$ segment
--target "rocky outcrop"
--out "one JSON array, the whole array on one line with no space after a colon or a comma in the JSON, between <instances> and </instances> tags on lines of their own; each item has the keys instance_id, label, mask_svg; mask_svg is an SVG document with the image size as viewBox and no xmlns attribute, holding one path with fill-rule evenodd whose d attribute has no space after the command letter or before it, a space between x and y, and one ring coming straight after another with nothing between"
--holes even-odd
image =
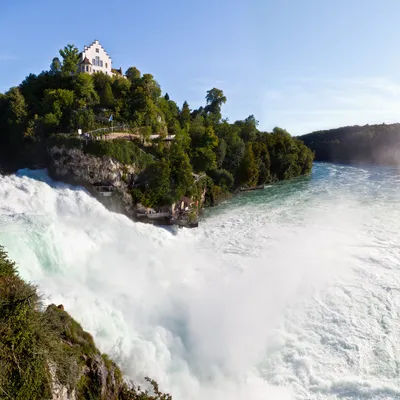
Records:
<instances>
[{"instance_id":1,"label":"rocky outcrop","mask_svg":"<svg viewBox=\"0 0 400 400\"><path fill-rule=\"evenodd\" d=\"M170 396L159 392L156 382L149 380L147 386L154 396L125 380L120 369L106 354L102 354L96 346L92 336L60 306L50 305L44 310L40 295L35 287L23 281L18 275L16 266L8 258L0 245L0 399L59 400L84 400L88 399L109 400L171 400Z\"/></svg>"},{"instance_id":2,"label":"rocky outcrop","mask_svg":"<svg viewBox=\"0 0 400 400\"><path fill-rule=\"evenodd\" d=\"M49 154L50 158L48 167L50 176L55 179L75 185L79 185L84 187L103 204L112 211L122 213L133 219L136 219L136 206L132 203L132 199L129 191L137 179L138 175L141 171L134 165L125 165L109 157L99 157L84 153L82 150L74 148L69 149L64 147L58 147L54 146L49 149ZM95 189L100 186L109 187L113 191L112 196L107 197Z\"/></svg>"},{"instance_id":3,"label":"rocky outcrop","mask_svg":"<svg viewBox=\"0 0 400 400\"><path fill-rule=\"evenodd\" d=\"M50 176L54 179L68 183L85 187L94 197L111 211L121 213L136 221L144 222L159 225L176 225L184 227L198 227L198 212L191 216L187 213L179 213L177 204L166 205L156 209L146 208L140 204L134 204L130 191L134 187L139 175L142 171L134 165L125 165L110 157L101 157L88 154L77 148L69 148L62 146L52 146L49 150L49 157L48 168ZM206 189L201 194L200 209L204 205Z\"/></svg>"}]
</instances>

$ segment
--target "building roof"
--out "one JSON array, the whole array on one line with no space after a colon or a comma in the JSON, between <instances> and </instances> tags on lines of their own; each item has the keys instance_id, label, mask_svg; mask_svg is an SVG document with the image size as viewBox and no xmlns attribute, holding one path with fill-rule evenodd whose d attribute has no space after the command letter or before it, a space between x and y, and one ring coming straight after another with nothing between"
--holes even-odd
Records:
<instances>
[{"instance_id":1,"label":"building roof","mask_svg":"<svg viewBox=\"0 0 400 400\"><path fill-rule=\"evenodd\" d=\"M109 56L107 52L104 48L99 42L97 39L88 46L84 46L84 51L86 51L90 48L97 45L98 46L99 46L103 49L105 53L110 59L110 61L112 61L110 56Z\"/></svg>"},{"instance_id":2,"label":"building roof","mask_svg":"<svg viewBox=\"0 0 400 400\"><path fill-rule=\"evenodd\" d=\"M92 65L88 58L86 57L79 63L82 64Z\"/></svg>"},{"instance_id":3,"label":"building roof","mask_svg":"<svg viewBox=\"0 0 400 400\"><path fill-rule=\"evenodd\" d=\"M113 68L112 67L112 72L118 74L123 75L122 68L117 69Z\"/></svg>"}]
</instances>

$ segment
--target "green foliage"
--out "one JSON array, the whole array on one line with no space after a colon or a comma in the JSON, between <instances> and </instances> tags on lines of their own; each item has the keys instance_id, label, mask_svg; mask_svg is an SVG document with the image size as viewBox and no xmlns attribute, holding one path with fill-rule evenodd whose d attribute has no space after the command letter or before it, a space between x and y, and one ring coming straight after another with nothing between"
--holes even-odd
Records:
<instances>
[{"instance_id":1,"label":"green foliage","mask_svg":"<svg viewBox=\"0 0 400 400\"><path fill-rule=\"evenodd\" d=\"M172 186L175 194L175 198L179 198L184 195L188 195L191 193L194 182L192 174L192 168L188 154L185 151L184 146L177 142L172 146L170 154L171 178L172 182Z\"/></svg>"},{"instance_id":2,"label":"green foliage","mask_svg":"<svg viewBox=\"0 0 400 400\"><path fill-rule=\"evenodd\" d=\"M85 108L98 104L99 100L99 96L95 89L94 80L93 76L88 74L82 73L75 76L73 81L75 97L78 102L76 107Z\"/></svg>"},{"instance_id":3,"label":"green foliage","mask_svg":"<svg viewBox=\"0 0 400 400\"><path fill-rule=\"evenodd\" d=\"M208 91L207 92L206 98L207 104L205 108L205 112L210 114L211 118L214 123L218 123L221 118L221 109L223 104L226 103L227 99L224 95L222 90L215 88Z\"/></svg>"},{"instance_id":4,"label":"green foliage","mask_svg":"<svg viewBox=\"0 0 400 400\"><path fill-rule=\"evenodd\" d=\"M79 51L74 45L70 44L69 44L59 51L60 54L63 59L62 65L61 67L61 71L64 76L68 76L72 75L77 72L77 67L79 60Z\"/></svg>"},{"instance_id":5,"label":"green foliage","mask_svg":"<svg viewBox=\"0 0 400 400\"><path fill-rule=\"evenodd\" d=\"M216 154L214 150L218 144L218 138L215 134L212 126L204 127L204 119L201 115L197 115L190 126L190 131L192 150L191 158L194 171L207 171L216 168Z\"/></svg>"},{"instance_id":6,"label":"green foliage","mask_svg":"<svg viewBox=\"0 0 400 400\"><path fill-rule=\"evenodd\" d=\"M61 62L58 57L54 57L50 66L50 71L48 71L52 74L57 74L61 72L61 68L62 66Z\"/></svg>"},{"instance_id":7,"label":"green foliage","mask_svg":"<svg viewBox=\"0 0 400 400\"><path fill-rule=\"evenodd\" d=\"M73 131L77 132L78 129L82 129L83 132L94 130L96 128L96 124L95 115L93 110L89 108L83 108L73 112L71 120L71 127Z\"/></svg>"},{"instance_id":8,"label":"green foliage","mask_svg":"<svg viewBox=\"0 0 400 400\"><path fill-rule=\"evenodd\" d=\"M4 101L4 118L5 131L4 133L6 142L9 146L14 148L20 145L23 139L27 121L28 111L25 99L19 88L14 87L7 92Z\"/></svg>"},{"instance_id":9,"label":"green foliage","mask_svg":"<svg viewBox=\"0 0 400 400\"><path fill-rule=\"evenodd\" d=\"M110 82L107 82L104 88L101 93L100 98L100 105L105 108L112 108L114 105L115 101Z\"/></svg>"},{"instance_id":10,"label":"green foliage","mask_svg":"<svg viewBox=\"0 0 400 400\"><path fill-rule=\"evenodd\" d=\"M220 187L226 191L230 191L232 188L234 184L234 177L229 171L222 169L215 169L217 170L212 170L208 173L216 185Z\"/></svg>"},{"instance_id":11,"label":"green foliage","mask_svg":"<svg viewBox=\"0 0 400 400\"><path fill-rule=\"evenodd\" d=\"M43 122L46 132L62 131L61 130L67 131L70 124L74 100L74 93L72 90L60 89L47 89L44 94L43 105L44 109L47 111L43 118Z\"/></svg>"},{"instance_id":12,"label":"green foliage","mask_svg":"<svg viewBox=\"0 0 400 400\"><path fill-rule=\"evenodd\" d=\"M140 169L142 169L149 165L154 163L152 157L141 150L137 145L130 141L120 140L115 140L111 141L90 141L82 147L85 153L97 156L103 156L110 157L115 159L123 164L135 164Z\"/></svg>"},{"instance_id":13,"label":"green foliage","mask_svg":"<svg viewBox=\"0 0 400 400\"><path fill-rule=\"evenodd\" d=\"M163 159L149 166L145 173L146 179L145 188L146 186L145 195L145 201L144 205L152 205L161 206L167 204L172 204L173 200L171 188L171 170L169 161L167 159Z\"/></svg>"},{"instance_id":14,"label":"green foliage","mask_svg":"<svg viewBox=\"0 0 400 400\"><path fill-rule=\"evenodd\" d=\"M398 153L400 149L400 124L381 124L379 125L349 126L323 131L318 131L305 135L298 138L315 153L315 160L320 161L351 163L369 163L387 165L398 165Z\"/></svg>"},{"instance_id":15,"label":"green foliage","mask_svg":"<svg viewBox=\"0 0 400 400\"><path fill-rule=\"evenodd\" d=\"M221 111L227 100L221 89L213 88L206 92L206 104L192 111L185 100L181 110L168 94L162 96L161 87L151 74L143 74L135 67L127 68L126 77L111 76L98 72L94 74L78 73L77 66L79 55L75 46L69 45L60 51L62 62L54 58L49 70L38 75L30 74L18 88L13 88L0 98L0 151L12 159L22 159L20 152L31 158L33 150L56 142L81 149L88 154L111 157L125 164L134 163L140 168L143 184L131 191L133 199L150 206L167 205L183 195L194 197L198 196L198 183L194 184L192 172L207 173L211 176L207 189L212 192L210 204L230 190L235 191L239 185L257 185L276 180L287 179L310 172L314 154L300 141L281 128L275 128L272 133L259 132L257 119L252 114L243 120L232 123L222 118ZM76 133L79 128L86 132L101 128L110 129L108 118L112 112L115 126L123 125L139 136L135 143L118 140L108 141L80 141L75 138L54 138L52 134ZM335 136L330 140L328 154L340 148L343 155L342 139ZM327 147L319 141L318 154ZM176 136L172 143L167 135ZM375 140L375 133L368 130ZM155 162L149 154L155 157Z\"/></svg>"},{"instance_id":16,"label":"green foliage","mask_svg":"<svg viewBox=\"0 0 400 400\"><path fill-rule=\"evenodd\" d=\"M141 72L135 67L131 67L129 68L128 68L125 74L128 80L134 83L136 80L141 78Z\"/></svg>"},{"instance_id":17,"label":"green foliage","mask_svg":"<svg viewBox=\"0 0 400 400\"><path fill-rule=\"evenodd\" d=\"M182 109L179 116L179 121L181 125L181 127L185 129L189 129L191 112L189 106L187 102L185 101L183 104Z\"/></svg>"},{"instance_id":18,"label":"green foliage","mask_svg":"<svg viewBox=\"0 0 400 400\"><path fill-rule=\"evenodd\" d=\"M249 187L257 185L259 174L259 170L256 159L254 155L253 150L252 143L247 143L244 155L238 170L237 177L238 182L240 185L251 186Z\"/></svg>"},{"instance_id":19,"label":"green foliage","mask_svg":"<svg viewBox=\"0 0 400 400\"><path fill-rule=\"evenodd\" d=\"M0 246L0 398L19 400L49 400L53 398L52 385L55 381L66 387L70 394L74 390L79 400L91 399L96 400L116 399L125 400L171 400L171 396L160 391L156 382L146 377L152 389L148 391L134 385L124 383L121 372L114 362L97 350L91 335L83 330L80 324L61 308L51 305L43 312L41 303L35 287L26 283L18 276L15 265L8 260L4 251Z\"/></svg>"}]
</instances>

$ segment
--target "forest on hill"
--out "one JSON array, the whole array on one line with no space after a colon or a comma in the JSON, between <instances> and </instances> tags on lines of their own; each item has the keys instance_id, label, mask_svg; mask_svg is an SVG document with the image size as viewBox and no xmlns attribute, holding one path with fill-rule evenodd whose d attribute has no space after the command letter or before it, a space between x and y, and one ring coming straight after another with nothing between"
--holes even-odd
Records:
<instances>
[{"instance_id":1,"label":"forest on hill","mask_svg":"<svg viewBox=\"0 0 400 400\"><path fill-rule=\"evenodd\" d=\"M353 163L367 163L385 165L399 165L400 159L400 124L381 124L379 125L350 126L327 130L318 131L298 137L307 146L315 152L315 160L319 161Z\"/></svg>"},{"instance_id":2,"label":"forest on hill","mask_svg":"<svg viewBox=\"0 0 400 400\"><path fill-rule=\"evenodd\" d=\"M258 122L253 115L232 123L222 116L222 108L227 99L221 89L212 88L206 92L205 105L193 110L186 101L180 106L169 97L168 93L163 94L159 84L150 73L143 74L135 67L129 67L124 75L115 75L78 73L79 51L74 45L68 45L60 51L61 58L55 57L51 63L49 70L27 76L21 84L0 95L0 160L12 160L20 168L43 158L49 137L67 133L75 133L80 129L85 132L110 125L109 118L112 114L114 125L122 124L127 125L140 135L140 139L129 147L135 146L151 153L155 161L148 169L151 192L148 184L136 190L134 195L137 200L148 205L167 203L185 195L190 196L194 179L192 173L206 173L210 180L211 191L217 194L229 192L239 187L250 187L273 181L287 179L309 173L312 167L313 153L300 141L281 128L276 128L271 132L263 132L258 129ZM150 148L142 146L153 134L160 135ZM167 144L163 139L169 135L175 136L174 142Z\"/></svg>"}]
</instances>

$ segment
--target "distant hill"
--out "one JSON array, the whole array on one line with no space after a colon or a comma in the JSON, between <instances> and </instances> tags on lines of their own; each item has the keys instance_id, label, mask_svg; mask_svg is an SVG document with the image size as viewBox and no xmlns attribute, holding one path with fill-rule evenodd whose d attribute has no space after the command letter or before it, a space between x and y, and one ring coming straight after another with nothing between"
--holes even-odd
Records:
<instances>
[{"instance_id":1,"label":"distant hill","mask_svg":"<svg viewBox=\"0 0 400 400\"><path fill-rule=\"evenodd\" d=\"M350 126L333 129L314 132L297 137L307 146L315 152L315 161L339 162L348 163L369 163L385 165L400 165L400 124L395 124L368 125L362 126Z\"/></svg>"}]
</instances>

